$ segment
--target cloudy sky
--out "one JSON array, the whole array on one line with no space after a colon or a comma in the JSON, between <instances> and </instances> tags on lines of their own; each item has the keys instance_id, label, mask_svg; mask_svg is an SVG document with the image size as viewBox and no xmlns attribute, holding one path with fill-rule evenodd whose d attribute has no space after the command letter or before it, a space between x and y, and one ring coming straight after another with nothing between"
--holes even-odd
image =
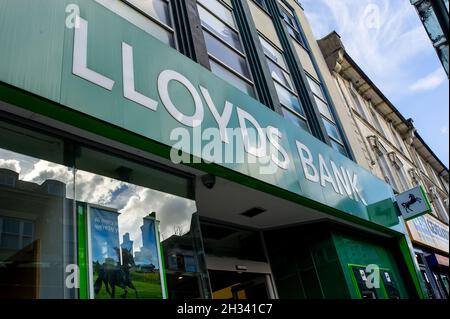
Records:
<instances>
[{"instance_id":1,"label":"cloudy sky","mask_svg":"<svg viewBox=\"0 0 450 319\"><path fill-rule=\"evenodd\" d=\"M312 27L316 38L320 38L335 30L339 33L348 52L364 71L402 113L407 118L412 118L419 133L448 168L449 158L449 82L432 45L414 8L408 0L300 0Z\"/></svg>"}]
</instances>

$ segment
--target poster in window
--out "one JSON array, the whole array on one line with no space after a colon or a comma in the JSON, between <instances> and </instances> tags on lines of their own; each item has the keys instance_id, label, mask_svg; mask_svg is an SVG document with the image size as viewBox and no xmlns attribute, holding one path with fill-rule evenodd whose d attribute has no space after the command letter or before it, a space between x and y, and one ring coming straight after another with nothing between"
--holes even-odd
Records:
<instances>
[{"instance_id":1,"label":"poster in window","mask_svg":"<svg viewBox=\"0 0 450 319\"><path fill-rule=\"evenodd\" d=\"M121 219L119 212L105 208L89 207L88 221L89 225L88 230L90 269L90 297L96 299L163 299L162 273L159 251L159 240L156 220L150 216L130 221Z\"/></svg>"}]
</instances>

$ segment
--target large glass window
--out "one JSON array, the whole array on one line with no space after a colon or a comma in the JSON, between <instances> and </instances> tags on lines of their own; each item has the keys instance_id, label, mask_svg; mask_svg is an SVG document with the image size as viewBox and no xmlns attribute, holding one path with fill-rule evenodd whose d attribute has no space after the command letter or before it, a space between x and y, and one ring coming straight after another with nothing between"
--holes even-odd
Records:
<instances>
[{"instance_id":1,"label":"large glass window","mask_svg":"<svg viewBox=\"0 0 450 319\"><path fill-rule=\"evenodd\" d=\"M398 163L394 164L395 169L398 179L400 183L400 190L403 191L407 191L411 186L406 176L406 173L404 167L402 163L396 162Z\"/></svg>"},{"instance_id":2,"label":"large glass window","mask_svg":"<svg viewBox=\"0 0 450 319\"><path fill-rule=\"evenodd\" d=\"M223 2L219 0L198 0L197 5L210 62L212 72L249 95L255 97L255 91L246 55L242 45L237 25L233 16L233 9Z\"/></svg>"},{"instance_id":3,"label":"large glass window","mask_svg":"<svg viewBox=\"0 0 450 319\"><path fill-rule=\"evenodd\" d=\"M209 298L210 293L196 206L193 195L191 178L153 165L145 165L104 152L84 147L27 129L0 121L0 229L0 298L140 298ZM80 276L79 289L69 282L75 283L75 278L67 280L68 274L78 268ZM69 168L62 163L72 163Z\"/></svg>"},{"instance_id":4,"label":"large glass window","mask_svg":"<svg viewBox=\"0 0 450 319\"><path fill-rule=\"evenodd\" d=\"M380 166L383 175L387 183L389 183L394 190L398 193L399 189L397 184L395 180L388 162L387 157L386 151L387 150L383 149L382 150L378 150L376 151L378 162Z\"/></svg>"},{"instance_id":5,"label":"large glass window","mask_svg":"<svg viewBox=\"0 0 450 319\"><path fill-rule=\"evenodd\" d=\"M385 132L384 131L383 127L380 121L379 116L376 111L371 110L372 117L374 121L375 127L378 131L380 133L384 136L386 136Z\"/></svg>"},{"instance_id":6,"label":"large glass window","mask_svg":"<svg viewBox=\"0 0 450 319\"><path fill-rule=\"evenodd\" d=\"M76 292L65 285L66 266L75 263L73 199L73 169L63 165L64 143L60 140L0 121L0 192L0 298L18 298L35 299L72 298L76 297Z\"/></svg>"},{"instance_id":7,"label":"large glass window","mask_svg":"<svg viewBox=\"0 0 450 319\"><path fill-rule=\"evenodd\" d=\"M169 45L175 47L174 27L171 8L170 2L167 0L120 0L130 5L134 9L146 16L148 18L148 22L152 24L151 30L153 35L157 38Z\"/></svg>"},{"instance_id":8,"label":"large glass window","mask_svg":"<svg viewBox=\"0 0 450 319\"><path fill-rule=\"evenodd\" d=\"M350 88L350 92L355 106L359 115L366 120L367 120L367 117L364 107L359 98L352 88Z\"/></svg>"},{"instance_id":9,"label":"large glass window","mask_svg":"<svg viewBox=\"0 0 450 319\"><path fill-rule=\"evenodd\" d=\"M298 126L308 131L310 131L305 113L294 87L292 79L289 71L282 51L277 48L267 40L260 35L260 40L266 59L277 93L282 109L283 115L293 123Z\"/></svg>"},{"instance_id":10,"label":"large glass window","mask_svg":"<svg viewBox=\"0 0 450 319\"><path fill-rule=\"evenodd\" d=\"M317 106L322 118L327 134L330 139L332 147L337 151L346 156L348 155L344 145L344 142L337 126L336 120L332 113L323 90L321 83L320 83L307 74L307 79L315 100Z\"/></svg>"},{"instance_id":11,"label":"large glass window","mask_svg":"<svg viewBox=\"0 0 450 319\"><path fill-rule=\"evenodd\" d=\"M90 285L90 296L103 299L118 298L159 298L166 297L187 299L208 297L207 275L200 236L196 204L192 197L190 179L155 168L145 166L88 148L80 148L76 159L75 190L78 207L87 213ZM107 286L115 283L108 278L115 273L120 273L115 294ZM167 282L167 292L163 283Z\"/></svg>"},{"instance_id":12,"label":"large glass window","mask_svg":"<svg viewBox=\"0 0 450 319\"><path fill-rule=\"evenodd\" d=\"M284 1L277 0L280 5L280 7L281 15L285 23L286 28L288 32L291 36L293 38L302 44L304 44L304 42L297 24L294 14L291 9L286 6L283 2Z\"/></svg>"},{"instance_id":13,"label":"large glass window","mask_svg":"<svg viewBox=\"0 0 450 319\"><path fill-rule=\"evenodd\" d=\"M399 134L395 129L396 128L392 127L392 134L394 138L396 145L400 151L404 152L404 148L402 143L401 138Z\"/></svg>"}]
</instances>

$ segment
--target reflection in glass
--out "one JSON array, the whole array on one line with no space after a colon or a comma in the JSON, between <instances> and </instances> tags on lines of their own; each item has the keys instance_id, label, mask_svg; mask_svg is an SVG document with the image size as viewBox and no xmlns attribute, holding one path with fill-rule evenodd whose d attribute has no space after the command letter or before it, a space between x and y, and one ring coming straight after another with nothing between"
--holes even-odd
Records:
<instances>
[{"instance_id":1,"label":"reflection in glass","mask_svg":"<svg viewBox=\"0 0 450 319\"><path fill-rule=\"evenodd\" d=\"M315 101L318 107L320 113L324 116L331 121L333 121L333 117L332 116L328 105L319 98L315 96L314 97Z\"/></svg>"},{"instance_id":2,"label":"reflection in glass","mask_svg":"<svg viewBox=\"0 0 450 319\"><path fill-rule=\"evenodd\" d=\"M272 78L276 80L281 83L287 87L291 89L293 89L292 81L291 80L289 75L283 70L269 59L267 59L268 64L271 74Z\"/></svg>"},{"instance_id":3,"label":"reflection in glass","mask_svg":"<svg viewBox=\"0 0 450 319\"><path fill-rule=\"evenodd\" d=\"M333 140L331 140L331 145L333 149L341 153L342 155L347 156L348 156L348 154L343 145Z\"/></svg>"},{"instance_id":4,"label":"reflection in glass","mask_svg":"<svg viewBox=\"0 0 450 319\"><path fill-rule=\"evenodd\" d=\"M223 79L242 91L253 97L255 97L255 93L253 87L250 85L245 81L234 74L217 63L212 60L210 60L211 70L212 72Z\"/></svg>"},{"instance_id":5,"label":"reflection in glass","mask_svg":"<svg viewBox=\"0 0 450 319\"><path fill-rule=\"evenodd\" d=\"M307 122L287 109L282 107L282 112L285 118L289 120L294 124L297 126L301 127L303 129L308 132L310 132L309 126L308 126Z\"/></svg>"},{"instance_id":6,"label":"reflection in glass","mask_svg":"<svg viewBox=\"0 0 450 319\"><path fill-rule=\"evenodd\" d=\"M342 141L341 140L340 136L335 125L324 119L323 118L323 122L328 135L338 141Z\"/></svg>"},{"instance_id":7,"label":"reflection in glass","mask_svg":"<svg viewBox=\"0 0 450 319\"><path fill-rule=\"evenodd\" d=\"M202 5L207 8L222 20L232 27L236 28L232 13L225 5L221 3L217 0L196 0Z\"/></svg>"},{"instance_id":8,"label":"reflection in glass","mask_svg":"<svg viewBox=\"0 0 450 319\"><path fill-rule=\"evenodd\" d=\"M175 48L175 39L169 4L167 0L120 0L126 2L133 7L132 11L136 9L140 12L146 15L146 21L152 26L149 29L151 34L161 41L170 46Z\"/></svg>"},{"instance_id":9,"label":"reflection in glass","mask_svg":"<svg viewBox=\"0 0 450 319\"><path fill-rule=\"evenodd\" d=\"M76 298L75 291L65 286L66 265L74 263L73 202L73 170L49 160L60 161L62 157L62 141L8 124L0 121L0 134L2 138L0 142L0 298L46 299L51 298Z\"/></svg>"},{"instance_id":10,"label":"reflection in glass","mask_svg":"<svg viewBox=\"0 0 450 319\"><path fill-rule=\"evenodd\" d=\"M250 77L249 69L248 68L245 59L237 53L225 45L220 41L206 31L205 30L204 34L206 45L208 52L238 73L243 75L248 78Z\"/></svg>"},{"instance_id":11,"label":"reflection in glass","mask_svg":"<svg viewBox=\"0 0 450 319\"><path fill-rule=\"evenodd\" d=\"M91 259L91 293L96 298L161 298L164 294L164 275L167 282L168 298L207 298L207 277L202 250L201 240L196 232L197 223L196 204L190 197L189 191L190 184L188 179L153 168L144 166L92 150L81 148L76 163L75 187L77 203L83 206L89 212ZM115 274L116 281L109 280L110 274ZM165 268L161 271L163 264Z\"/></svg>"},{"instance_id":12,"label":"reflection in glass","mask_svg":"<svg viewBox=\"0 0 450 319\"><path fill-rule=\"evenodd\" d=\"M233 47L237 49L242 52L242 46L240 42L238 34L224 23L215 17L202 7L198 6L199 13L201 20L203 26Z\"/></svg>"},{"instance_id":13,"label":"reflection in glass","mask_svg":"<svg viewBox=\"0 0 450 319\"><path fill-rule=\"evenodd\" d=\"M303 109L300 105L300 102L297 97L277 83L275 81L275 87L279 97L280 103L287 107L288 107L297 112L303 116L305 116Z\"/></svg>"},{"instance_id":14,"label":"reflection in glass","mask_svg":"<svg viewBox=\"0 0 450 319\"><path fill-rule=\"evenodd\" d=\"M169 3L165 0L122 0L127 2L139 10L148 15L169 26L173 26L172 25L170 14Z\"/></svg>"},{"instance_id":15,"label":"reflection in glass","mask_svg":"<svg viewBox=\"0 0 450 319\"><path fill-rule=\"evenodd\" d=\"M314 80L309 77L311 76L307 76L307 79L311 89L315 95L316 95L322 99L325 100L325 98L322 89L318 83Z\"/></svg>"},{"instance_id":16,"label":"reflection in glass","mask_svg":"<svg viewBox=\"0 0 450 319\"><path fill-rule=\"evenodd\" d=\"M264 52L266 56L275 62L283 68L287 70L287 66L282 53L278 50L272 45L267 42L263 37L259 36L259 38L263 48L263 52Z\"/></svg>"}]
</instances>

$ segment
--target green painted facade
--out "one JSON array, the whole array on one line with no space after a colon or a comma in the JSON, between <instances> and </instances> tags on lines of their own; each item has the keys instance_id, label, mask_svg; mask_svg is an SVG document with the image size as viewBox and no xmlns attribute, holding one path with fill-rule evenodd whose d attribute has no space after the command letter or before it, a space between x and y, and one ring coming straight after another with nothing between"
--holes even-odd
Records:
<instances>
[{"instance_id":1,"label":"green painted facade","mask_svg":"<svg viewBox=\"0 0 450 319\"><path fill-rule=\"evenodd\" d=\"M27 11L37 20L25 25L17 17L23 10L24 2L2 2L2 11L9 13L2 20L0 39L9 39L1 42L2 59L0 80L19 87L71 108L168 146L176 144L170 137L171 131L181 124L167 112L159 98L156 83L159 73L168 69L177 71L188 78L198 89L200 85L208 89L219 111L227 100L235 106L228 128L239 129L239 121L235 110L237 106L255 117L262 127L277 127L282 135L281 144L287 150L291 163L286 171L280 169L274 174L260 174L261 164L251 163L251 159L241 163L220 163L227 168L358 217L389 227L398 223L391 187L314 137L293 125L252 98L215 76L210 72L94 1L65 1L80 5L82 19L88 20L88 67L115 81L111 92L73 74L72 65L74 29L67 28L64 1L49 1L42 5L30 0L26 6L37 9ZM312 150L316 166L318 161L317 155L321 153L327 163L331 160L358 176L358 181L368 205L336 193L329 182L324 188L318 183L312 183L303 176L295 141L300 141ZM122 68L122 41L134 47L135 82L136 90L158 101L158 109L153 111L123 97ZM192 98L177 81L169 84L169 93L174 104L185 114L192 114L194 110ZM202 124L203 128L219 127L203 101L205 111ZM190 150L192 155L202 158L201 151L210 141L202 141L202 148ZM39 30L39 46L33 45L36 37L32 30ZM237 135L236 144L242 145L241 137ZM19 30L16 36L10 37L12 30ZM42 14L48 18L42 20L37 17ZM241 154L244 150L237 148L235 153ZM53 14L45 14L45 8ZM46 80L41 81L44 73ZM24 54L13 54L18 51ZM191 132L191 128L183 126Z\"/></svg>"},{"instance_id":2,"label":"green painted facade","mask_svg":"<svg viewBox=\"0 0 450 319\"><path fill-rule=\"evenodd\" d=\"M94 1L86 0L52 0L43 3L31 0L0 2L0 56L0 99L6 102L168 159L173 142L170 138L170 131L181 124L169 114L160 99L156 84L159 73L167 69L175 70L189 79L197 88L201 85L208 89L217 108L221 110L226 100L235 105L228 128L239 128L236 106L253 115L262 127L273 126L279 129L283 137L281 144L287 150L291 163L287 170L278 170L276 174L260 175L260 164L247 162L240 164L190 164L202 170L316 209L335 217L380 231L395 238L403 238L391 189L387 184L306 132L302 131L265 106L220 79L213 74ZM369 241L351 238L338 232L317 233L306 239L307 247L299 247L294 261L279 267L295 267L284 272L293 275L300 268L305 273L293 281L294 275L278 285L279 290L288 292L286 297L315 298L358 298L347 265L377 263L394 272L402 297L422 296L417 274L410 254L403 254L409 277L416 285L416 292L408 292L395 260L388 250ZM358 175L367 205L336 193L328 182L325 187L305 179L294 141L300 141L311 149L317 164L317 153ZM70 3L79 4L81 17L89 22L88 37L88 67L116 82L110 91L72 74L74 29L66 28L66 6ZM158 101L158 109L153 111L123 97L121 42L131 45L134 51L135 79L136 90ZM192 114L194 109L191 96L177 83L170 83L169 93L175 105L185 114ZM80 207L78 218L79 264L85 267L85 215ZM205 112L202 127L218 127L203 98ZM373 256L356 256L349 250L347 243L361 250L373 250ZM87 272L81 272L81 282L87 282ZM194 148L189 155L203 157ZM80 292L80 297L87 297L87 288ZM330 253L326 257L322 256L323 251Z\"/></svg>"}]
</instances>

